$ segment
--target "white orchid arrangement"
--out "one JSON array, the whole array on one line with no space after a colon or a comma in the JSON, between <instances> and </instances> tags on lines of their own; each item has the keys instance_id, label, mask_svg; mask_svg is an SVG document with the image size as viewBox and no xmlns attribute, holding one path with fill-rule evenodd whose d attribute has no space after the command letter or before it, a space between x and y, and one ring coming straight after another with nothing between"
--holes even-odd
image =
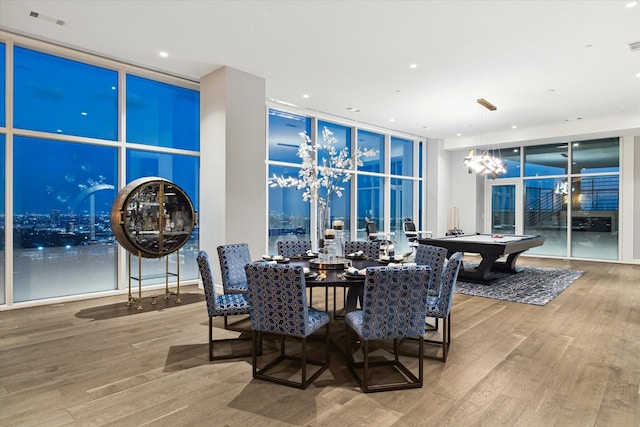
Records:
<instances>
[{"instance_id":1,"label":"white orchid arrangement","mask_svg":"<svg viewBox=\"0 0 640 427\"><path fill-rule=\"evenodd\" d=\"M322 132L323 144L313 142L305 132L300 133L302 141L298 149L298 157L303 161L298 177L285 177L274 175L268 180L271 187L297 187L297 189L305 189L303 196L304 201L316 200L322 207L330 204L333 193L340 197L345 189L342 184L351 180L353 165L362 166L361 156L372 157L377 155L377 151L372 149L356 150L351 157L346 147L339 151L336 147L337 140L333 133L325 126ZM328 157L322 158L322 165L316 162L321 150L326 150ZM324 188L324 198L321 193Z\"/></svg>"}]
</instances>

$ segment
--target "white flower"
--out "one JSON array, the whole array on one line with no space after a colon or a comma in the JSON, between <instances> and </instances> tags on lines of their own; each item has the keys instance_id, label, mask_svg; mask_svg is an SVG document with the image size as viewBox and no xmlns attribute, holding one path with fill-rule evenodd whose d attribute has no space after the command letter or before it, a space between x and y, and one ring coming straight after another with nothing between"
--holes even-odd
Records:
<instances>
[{"instance_id":1,"label":"white flower","mask_svg":"<svg viewBox=\"0 0 640 427\"><path fill-rule=\"evenodd\" d=\"M314 200L323 205L329 205L333 194L341 197L345 188L339 184L349 182L353 173L353 165L362 166L363 162L359 159L363 156L369 157L374 156L378 153L373 149L357 150L350 158L346 147L339 151L336 147L337 140L328 128L322 129L323 144L314 143L305 132L300 133L302 141L298 149L298 156L301 160L302 166L297 178L293 177L285 177L274 175L268 180L271 187L296 187L304 190L303 197L304 202ZM322 159L322 163L318 164L320 150L325 150L328 156Z\"/></svg>"}]
</instances>

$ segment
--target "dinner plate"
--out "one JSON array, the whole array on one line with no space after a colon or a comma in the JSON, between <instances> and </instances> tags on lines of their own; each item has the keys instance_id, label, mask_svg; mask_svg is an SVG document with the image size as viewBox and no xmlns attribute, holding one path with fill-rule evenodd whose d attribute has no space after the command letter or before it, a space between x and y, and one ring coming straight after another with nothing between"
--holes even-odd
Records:
<instances>
[{"instance_id":1,"label":"dinner plate","mask_svg":"<svg viewBox=\"0 0 640 427\"><path fill-rule=\"evenodd\" d=\"M346 255L346 258L354 260L364 260L368 258L364 255L348 255L350 254Z\"/></svg>"},{"instance_id":2,"label":"dinner plate","mask_svg":"<svg viewBox=\"0 0 640 427\"><path fill-rule=\"evenodd\" d=\"M353 279L360 279L364 280L366 276L367 275L357 274L353 274L345 271L344 275L346 278Z\"/></svg>"},{"instance_id":3,"label":"dinner plate","mask_svg":"<svg viewBox=\"0 0 640 427\"><path fill-rule=\"evenodd\" d=\"M318 273L316 272L308 272L310 273L306 273L305 276L306 279L315 279L318 275Z\"/></svg>"},{"instance_id":4,"label":"dinner plate","mask_svg":"<svg viewBox=\"0 0 640 427\"><path fill-rule=\"evenodd\" d=\"M378 259L376 260L377 262L386 264L393 263L401 263L404 261L404 257L397 257L397 259Z\"/></svg>"},{"instance_id":5,"label":"dinner plate","mask_svg":"<svg viewBox=\"0 0 640 427\"><path fill-rule=\"evenodd\" d=\"M318 254L305 254L307 253L299 255L298 254L298 258L303 259L313 259L318 257Z\"/></svg>"},{"instance_id":6,"label":"dinner plate","mask_svg":"<svg viewBox=\"0 0 640 427\"><path fill-rule=\"evenodd\" d=\"M286 258L279 260L274 260L279 264L286 264L290 262L290 258Z\"/></svg>"}]
</instances>

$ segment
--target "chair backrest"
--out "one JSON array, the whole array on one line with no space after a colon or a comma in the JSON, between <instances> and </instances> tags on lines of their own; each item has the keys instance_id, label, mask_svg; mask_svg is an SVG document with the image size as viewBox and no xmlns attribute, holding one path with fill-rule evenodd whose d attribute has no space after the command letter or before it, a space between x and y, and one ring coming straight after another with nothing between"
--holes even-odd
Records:
<instances>
[{"instance_id":1,"label":"chair backrest","mask_svg":"<svg viewBox=\"0 0 640 427\"><path fill-rule=\"evenodd\" d=\"M253 330L306 338L309 332L308 311L304 274L302 266L290 265L272 265L260 263L253 263L245 267L249 293L251 326Z\"/></svg>"},{"instance_id":2,"label":"chair backrest","mask_svg":"<svg viewBox=\"0 0 640 427\"><path fill-rule=\"evenodd\" d=\"M373 236L370 234L375 233L377 233L377 227L375 223L371 222L367 222L365 228L366 234L368 239L371 240L377 240L378 238L377 236Z\"/></svg>"},{"instance_id":3,"label":"chair backrest","mask_svg":"<svg viewBox=\"0 0 640 427\"><path fill-rule=\"evenodd\" d=\"M417 265L428 265L431 267L432 273L430 288L435 293L439 292L440 280L448 251L444 248L430 245L425 245L421 244L416 248L415 261Z\"/></svg>"},{"instance_id":4,"label":"chair backrest","mask_svg":"<svg viewBox=\"0 0 640 427\"><path fill-rule=\"evenodd\" d=\"M221 270L223 287L227 294L227 288L237 285L242 285L246 284L246 277L244 265L251 263L251 258L248 243L232 244L222 245L217 247Z\"/></svg>"},{"instance_id":5,"label":"chair backrest","mask_svg":"<svg viewBox=\"0 0 640 427\"><path fill-rule=\"evenodd\" d=\"M455 286L457 279L458 273L462 263L462 252L457 252L451 256L445 266L441 277L438 301L438 310L445 318L449 315L451 308Z\"/></svg>"},{"instance_id":6,"label":"chair backrest","mask_svg":"<svg viewBox=\"0 0 640 427\"><path fill-rule=\"evenodd\" d=\"M403 231L405 235L405 236L409 242L413 242L417 241L418 237L417 233L417 229L414 222L407 218L403 223Z\"/></svg>"},{"instance_id":7,"label":"chair backrest","mask_svg":"<svg viewBox=\"0 0 640 427\"><path fill-rule=\"evenodd\" d=\"M286 257L290 257L304 254L308 251L312 249L311 241L291 240L293 241L278 241L277 244L278 254Z\"/></svg>"},{"instance_id":8,"label":"chair backrest","mask_svg":"<svg viewBox=\"0 0 640 427\"><path fill-rule=\"evenodd\" d=\"M357 251L362 251L364 256L375 259L379 258L380 254L381 241L377 240L375 241L349 241L345 242L345 254L349 254L359 252Z\"/></svg>"},{"instance_id":9,"label":"chair backrest","mask_svg":"<svg viewBox=\"0 0 640 427\"><path fill-rule=\"evenodd\" d=\"M205 250L200 250L197 256L197 261L203 285L207 309L209 316L212 316L216 309L219 309L215 295L214 282L208 254Z\"/></svg>"},{"instance_id":10,"label":"chair backrest","mask_svg":"<svg viewBox=\"0 0 640 427\"><path fill-rule=\"evenodd\" d=\"M424 335L424 325L427 307L428 285L430 280L431 270L429 266L389 266L385 267L373 267L367 268L362 306L363 310L363 333L362 337L368 340L401 338L402 337L418 337Z\"/></svg>"}]
</instances>

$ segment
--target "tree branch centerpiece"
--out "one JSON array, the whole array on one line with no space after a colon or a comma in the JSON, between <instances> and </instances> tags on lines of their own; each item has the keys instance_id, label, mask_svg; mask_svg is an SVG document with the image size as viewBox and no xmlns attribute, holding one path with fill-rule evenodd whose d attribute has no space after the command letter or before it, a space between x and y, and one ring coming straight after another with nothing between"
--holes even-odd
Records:
<instances>
[{"instance_id":1,"label":"tree branch centerpiece","mask_svg":"<svg viewBox=\"0 0 640 427\"><path fill-rule=\"evenodd\" d=\"M372 149L357 150L350 156L347 146L339 151L336 147L337 139L328 128L324 127L322 131L322 143L315 142L304 132L299 133L302 140L299 146L297 155L302 160L302 166L297 177L286 177L274 175L268 180L270 187L295 187L299 189L304 189L303 196L304 201L315 202L318 210L318 241L324 238L326 230L330 228L330 209L333 196L341 197L345 189L344 184L350 181L354 171L354 165L362 167L361 157L372 157L377 155L377 151ZM325 151L328 155L319 160L321 151Z\"/></svg>"}]
</instances>

